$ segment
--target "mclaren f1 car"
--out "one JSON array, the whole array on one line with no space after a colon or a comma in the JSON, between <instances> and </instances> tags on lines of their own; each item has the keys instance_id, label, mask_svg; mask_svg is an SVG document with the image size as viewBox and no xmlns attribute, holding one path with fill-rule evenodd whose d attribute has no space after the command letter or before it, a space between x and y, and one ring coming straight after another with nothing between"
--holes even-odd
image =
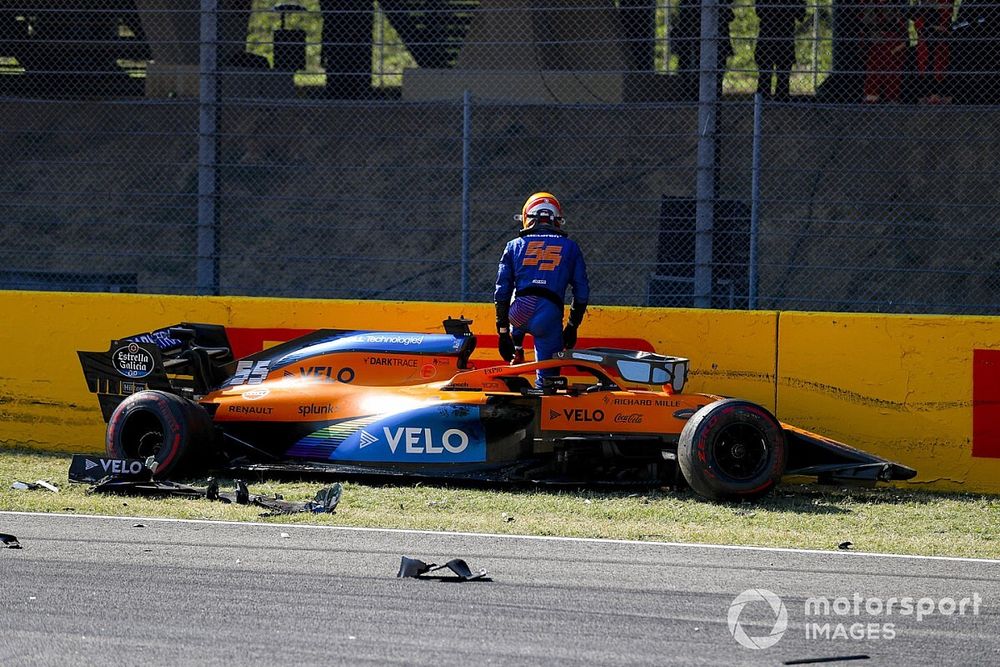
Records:
<instances>
[{"instance_id":1,"label":"mclaren f1 car","mask_svg":"<svg viewBox=\"0 0 1000 667\"><path fill-rule=\"evenodd\" d=\"M767 494L784 475L807 475L825 482L869 483L912 478L916 471L777 420L766 408L745 400L684 391L689 365L687 358L608 348L569 349L546 361L475 368L469 361L477 341L465 319L448 319L443 333L321 330L235 360L224 326L185 323L112 341L107 352L78 352L89 389L97 394L106 424L106 453L112 458L148 460L158 477L210 468L435 478L504 482L689 484L694 491L711 499L748 499ZM539 369L559 369L537 388L534 376Z\"/></svg>"}]
</instances>

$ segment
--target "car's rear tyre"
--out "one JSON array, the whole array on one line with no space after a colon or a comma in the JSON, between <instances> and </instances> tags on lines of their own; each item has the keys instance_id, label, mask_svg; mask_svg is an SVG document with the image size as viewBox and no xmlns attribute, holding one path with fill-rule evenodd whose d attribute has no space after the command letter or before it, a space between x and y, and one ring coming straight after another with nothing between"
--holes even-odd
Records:
<instances>
[{"instance_id":1,"label":"car's rear tyre","mask_svg":"<svg viewBox=\"0 0 1000 667\"><path fill-rule=\"evenodd\" d=\"M710 404L697 411L687 423L681 433L678 448L678 460L682 473L693 490L704 497L715 500L746 500L758 498L768 493L779 481L785 469L787 453L782 427L770 412L757 404L737 399L725 399Z\"/></svg>"},{"instance_id":2,"label":"car's rear tyre","mask_svg":"<svg viewBox=\"0 0 1000 667\"><path fill-rule=\"evenodd\" d=\"M162 391L150 390L129 395L114 411L108 423L106 435L106 451L109 457L143 459L153 456L157 464L154 476L163 478L188 468L207 454L212 438L212 421L206 410L196 403L176 395Z\"/></svg>"}]
</instances>

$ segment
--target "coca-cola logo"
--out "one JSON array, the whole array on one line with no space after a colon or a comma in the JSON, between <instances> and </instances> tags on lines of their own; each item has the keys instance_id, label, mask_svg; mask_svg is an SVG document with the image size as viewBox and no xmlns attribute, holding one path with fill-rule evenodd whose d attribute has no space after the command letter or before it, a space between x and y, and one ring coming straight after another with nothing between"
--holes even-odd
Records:
<instances>
[{"instance_id":1,"label":"coca-cola logo","mask_svg":"<svg viewBox=\"0 0 1000 667\"><path fill-rule=\"evenodd\" d=\"M154 364L153 356L134 342L114 350L112 354L112 364L115 370L124 377L137 378L147 377L153 370Z\"/></svg>"},{"instance_id":2,"label":"coca-cola logo","mask_svg":"<svg viewBox=\"0 0 1000 667\"><path fill-rule=\"evenodd\" d=\"M616 414L614 418L614 423L631 424L639 424L643 423L643 415L640 413L633 413L631 414Z\"/></svg>"}]
</instances>

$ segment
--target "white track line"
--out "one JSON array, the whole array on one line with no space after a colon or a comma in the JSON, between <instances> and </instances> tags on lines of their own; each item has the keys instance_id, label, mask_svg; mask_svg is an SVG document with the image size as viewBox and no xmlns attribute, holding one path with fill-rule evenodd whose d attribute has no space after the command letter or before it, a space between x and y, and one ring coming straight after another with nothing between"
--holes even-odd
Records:
<instances>
[{"instance_id":1,"label":"white track line","mask_svg":"<svg viewBox=\"0 0 1000 667\"><path fill-rule=\"evenodd\" d=\"M890 558L990 564L1000 564L1000 559L985 559L965 557L936 556L832 550L714 544L710 543L693 543L627 540L620 539L525 535L406 529L317 525L311 524L226 521L215 520L166 518L135 516L112 516L66 513L43 513L19 511L0 511L0 515L135 521L156 521L170 523L209 525L253 526L305 529L405 534L416 535L494 538L521 540L537 540L645 546L672 547L691 549L701 549L823 555L831 556Z\"/></svg>"}]
</instances>

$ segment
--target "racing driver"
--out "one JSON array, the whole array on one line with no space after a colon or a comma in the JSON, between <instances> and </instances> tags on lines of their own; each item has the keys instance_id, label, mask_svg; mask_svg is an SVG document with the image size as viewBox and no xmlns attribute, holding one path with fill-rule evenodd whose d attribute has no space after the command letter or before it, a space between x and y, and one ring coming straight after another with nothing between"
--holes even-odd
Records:
<instances>
[{"instance_id":1,"label":"racing driver","mask_svg":"<svg viewBox=\"0 0 1000 667\"><path fill-rule=\"evenodd\" d=\"M514 363L524 362L523 341L525 333L533 334L536 360L547 360L560 350L573 347L577 339L577 330L584 317L589 297L589 286L584 258L578 244L566 235L561 205L554 195L547 192L538 192L528 197L516 219L523 224L518 237L508 242L500 259L494 295L499 353L504 360ZM565 328L562 323L566 288L572 286L573 300ZM537 386L541 385L542 377L557 374L557 369L538 370Z\"/></svg>"}]
</instances>

